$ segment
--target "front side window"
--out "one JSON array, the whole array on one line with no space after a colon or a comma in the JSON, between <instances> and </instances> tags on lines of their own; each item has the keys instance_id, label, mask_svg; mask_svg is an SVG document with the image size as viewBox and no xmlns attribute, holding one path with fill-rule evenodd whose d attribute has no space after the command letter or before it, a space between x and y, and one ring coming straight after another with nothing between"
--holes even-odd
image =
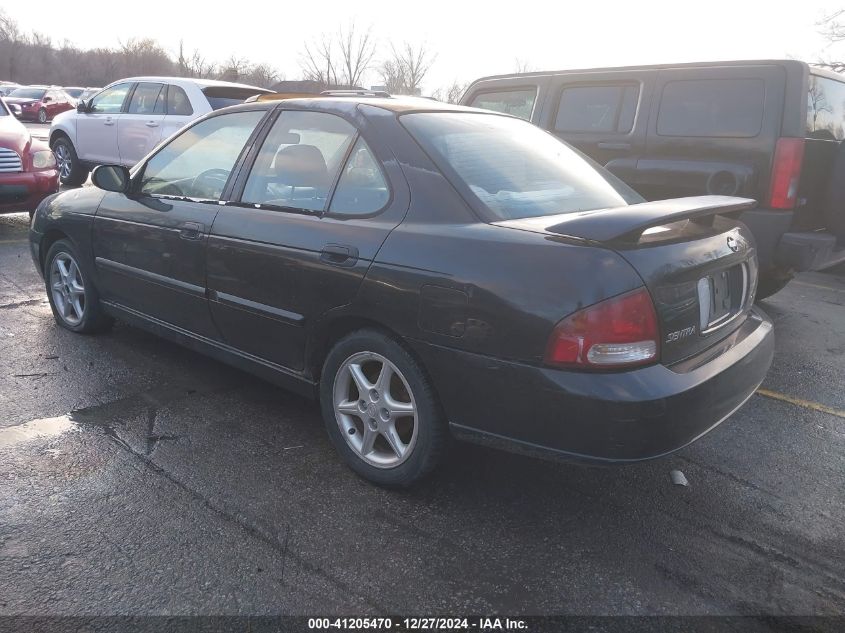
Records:
<instances>
[{"instance_id":1,"label":"front side window","mask_svg":"<svg viewBox=\"0 0 845 633\"><path fill-rule=\"evenodd\" d=\"M139 83L136 88L131 98L128 110L128 114L164 114L164 106L163 85L156 83Z\"/></svg>"},{"instance_id":2,"label":"front side window","mask_svg":"<svg viewBox=\"0 0 845 633\"><path fill-rule=\"evenodd\" d=\"M330 204L329 212L333 214L346 215L363 215L375 213L383 208L388 202L390 194L386 181L376 159L363 139L359 138L352 150L342 172Z\"/></svg>"},{"instance_id":3,"label":"front side window","mask_svg":"<svg viewBox=\"0 0 845 633\"><path fill-rule=\"evenodd\" d=\"M494 221L566 213L627 205L642 202L641 197L602 168L592 164L560 140L525 121L503 116L453 112L449 113L418 113L403 115L400 120L440 169L483 215L490 216Z\"/></svg>"},{"instance_id":4,"label":"front side window","mask_svg":"<svg viewBox=\"0 0 845 633\"><path fill-rule=\"evenodd\" d=\"M99 113L119 113L121 109L127 94L131 86L129 83L124 83L106 89L93 98L92 102L91 111Z\"/></svg>"},{"instance_id":5,"label":"front side window","mask_svg":"<svg viewBox=\"0 0 845 633\"><path fill-rule=\"evenodd\" d=\"M809 138L824 140L842 141L845 137L845 82L810 74L807 101L807 134Z\"/></svg>"},{"instance_id":6,"label":"front side window","mask_svg":"<svg viewBox=\"0 0 845 633\"><path fill-rule=\"evenodd\" d=\"M488 92L476 94L471 101L470 106L512 115L530 121L537 94L537 90L533 87L529 89Z\"/></svg>"},{"instance_id":7,"label":"front side window","mask_svg":"<svg viewBox=\"0 0 845 633\"><path fill-rule=\"evenodd\" d=\"M567 87L562 91L555 123L555 130L562 132L583 132L628 133L632 130L639 92L638 85L594 85Z\"/></svg>"},{"instance_id":8,"label":"front side window","mask_svg":"<svg viewBox=\"0 0 845 633\"><path fill-rule=\"evenodd\" d=\"M319 211L325 210L328 194L344 158L356 134L356 129L345 120L335 115L317 112L297 111L283 111L278 118L263 144L246 184L242 200L254 204Z\"/></svg>"},{"instance_id":9,"label":"front side window","mask_svg":"<svg viewBox=\"0 0 845 633\"><path fill-rule=\"evenodd\" d=\"M263 110L233 113L207 119L193 126L175 138L149 160L143 170L139 191L146 194L207 200L219 200L234 166L249 137L264 115Z\"/></svg>"},{"instance_id":10,"label":"front side window","mask_svg":"<svg viewBox=\"0 0 845 633\"><path fill-rule=\"evenodd\" d=\"M762 127L765 90L764 80L758 79L707 79L669 81L664 87L657 117L657 134L664 136L749 138L758 136Z\"/></svg>"}]
</instances>

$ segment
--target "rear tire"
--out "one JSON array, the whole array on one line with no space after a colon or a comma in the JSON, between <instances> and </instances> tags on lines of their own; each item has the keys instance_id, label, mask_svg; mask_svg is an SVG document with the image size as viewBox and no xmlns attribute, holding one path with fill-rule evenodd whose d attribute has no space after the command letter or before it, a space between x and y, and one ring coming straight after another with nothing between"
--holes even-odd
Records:
<instances>
[{"instance_id":1,"label":"rear tire","mask_svg":"<svg viewBox=\"0 0 845 633\"><path fill-rule=\"evenodd\" d=\"M793 277L793 273L791 271L779 269L775 269L767 272L759 277L756 295L756 302L765 299L773 295L783 289Z\"/></svg>"},{"instance_id":2,"label":"rear tire","mask_svg":"<svg viewBox=\"0 0 845 633\"><path fill-rule=\"evenodd\" d=\"M444 455L448 442L448 431L445 417L429 380L416 359L398 342L378 331L365 329L353 333L339 341L330 351L324 364L320 386L321 409L328 434L335 447L353 471L370 482L387 487L408 488L432 472Z\"/></svg>"},{"instance_id":3,"label":"rear tire","mask_svg":"<svg viewBox=\"0 0 845 633\"><path fill-rule=\"evenodd\" d=\"M97 290L74 247L68 240L63 239L55 242L50 248L45 259L44 275L47 294L54 317L58 325L76 333L94 333L106 331L113 325L113 319L104 313L100 304Z\"/></svg>"},{"instance_id":4,"label":"rear tire","mask_svg":"<svg viewBox=\"0 0 845 633\"><path fill-rule=\"evenodd\" d=\"M80 161L71 141L66 136L59 136L51 145L56 157L60 174L61 183L70 186L80 186L85 182L89 175L89 171Z\"/></svg>"}]
</instances>

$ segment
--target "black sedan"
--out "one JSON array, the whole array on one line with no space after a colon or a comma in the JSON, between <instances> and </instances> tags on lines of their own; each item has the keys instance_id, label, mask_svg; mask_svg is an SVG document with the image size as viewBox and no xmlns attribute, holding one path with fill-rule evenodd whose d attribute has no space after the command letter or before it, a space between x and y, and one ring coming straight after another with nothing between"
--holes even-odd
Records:
<instances>
[{"instance_id":1,"label":"black sedan","mask_svg":"<svg viewBox=\"0 0 845 633\"><path fill-rule=\"evenodd\" d=\"M541 454L618 464L660 456L692 442L727 418L751 396L766 374L773 354L772 323L753 303L758 274L753 239L735 215L755 204L749 200L714 196L647 203L625 185L551 135L510 116L415 99L356 94L250 103L210 113L161 145L131 170L107 165L94 170L94 187L64 192L40 204L31 227L31 249L58 324L80 334L106 330L117 317L319 400L331 441L356 473L382 485L408 486L435 468L451 435Z\"/></svg>"}]
</instances>

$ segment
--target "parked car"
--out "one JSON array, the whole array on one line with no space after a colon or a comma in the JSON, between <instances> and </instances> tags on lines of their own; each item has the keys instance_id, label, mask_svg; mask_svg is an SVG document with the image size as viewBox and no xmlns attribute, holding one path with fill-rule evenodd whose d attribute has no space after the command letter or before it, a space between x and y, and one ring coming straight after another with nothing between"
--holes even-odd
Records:
<instances>
[{"instance_id":1,"label":"parked car","mask_svg":"<svg viewBox=\"0 0 845 633\"><path fill-rule=\"evenodd\" d=\"M753 207L751 199L705 196L649 203L601 167L594 166L558 139L517 118L414 98L384 98L356 95L255 102L211 113L172 137L133 168L100 165L91 175L95 186L64 193L40 206L29 233L33 260L44 277L57 324L74 332L102 331L117 317L320 400L327 430L336 448L357 473L382 485L410 485L431 470L442 454L449 431L462 438L610 464L657 457L690 443L726 419L752 395L768 370L773 354L772 323L753 303L757 277L756 251L748 228L727 215Z\"/></svg>"},{"instance_id":2,"label":"parked car","mask_svg":"<svg viewBox=\"0 0 845 633\"><path fill-rule=\"evenodd\" d=\"M250 96L271 91L253 86L210 80L164 77L135 77L121 80L110 85L89 99L82 99L75 110L55 119L50 130L50 143L59 161L62 183L70 185L80 185L86 180L92 167L99 164L117 164L132 166L164 139L190 122L214 110L242 102Z\"/></svg>"},{"instance_id":3,"label":"parked car","mask_svg":"<svg viewBox=\"0 0 845 633\"><path fill-rule=\"evenodd\" d=\"M20 119L45 123L49 121L59 114L75 108L70 98L61 88L53 87L36 86L32 87L21 87L12 91L5 98L8 104L17 104L21 109Z\"/></svg>"},{"instance_id":4,"label":"parked car","mask_svg":"<svg viewBox=\"0 0 845 633\"><path fill-rule=\"evenodd\" d=\"M20 87L20 85L14 82L0 81L0 97L4 97L14 90Z\"/></svg>"},{"instance_id":5,"label":"parked car","mask_svg":"<svg viewBox=\"0 0 845 633\"><path fill-rule=\"evenodd\" d=\"M725 62L595 69L487 77L472 83L461 103L510 113L531 121L577 147L650 200L702 194L743 195L760 201L760 207L743 212L739 218L754 232L761 268L759 299L771 295L786 284L794 271L822 269L845 260L845 157L842 142L845 137L845 77L794 60Z\"/></svg>"},{"instance_id":6,"label":"parked car","mask_svg":"<svg viewBox=\"0 0 845 633\"><path fill-rule=\"evenodd\" d=\"M32 213L38 204L47 196L58 191L58 173L54 156L45 142L32 138L28 131L12 114L5 104L4 99L0 96L0 213L27 211Z\"/></svg>"}]
</instances>

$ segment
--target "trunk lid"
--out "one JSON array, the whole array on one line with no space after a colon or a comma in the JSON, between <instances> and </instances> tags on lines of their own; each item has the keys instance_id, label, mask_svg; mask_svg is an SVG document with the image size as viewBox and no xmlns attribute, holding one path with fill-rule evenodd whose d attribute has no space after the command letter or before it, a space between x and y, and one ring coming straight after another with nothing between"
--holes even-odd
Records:
<instances>
[{"instance_id":1,"label":"trunk lid","mask_svg":"<svg viewBox=\"0 0 845 633\"><path fill-rule=\"evenodd\" d=\"M661 329L660 362L669 365L699 353L718 343L741 325L752 305L757 279L756 251L750 231L739 221L721 214L735 214L755 206L754 200L721 196L703 196L653 202L599 210L498 222L497 225L581 240L612 249L629 262L643 280L653 299Z\"/></svg>"}]
</instances>

